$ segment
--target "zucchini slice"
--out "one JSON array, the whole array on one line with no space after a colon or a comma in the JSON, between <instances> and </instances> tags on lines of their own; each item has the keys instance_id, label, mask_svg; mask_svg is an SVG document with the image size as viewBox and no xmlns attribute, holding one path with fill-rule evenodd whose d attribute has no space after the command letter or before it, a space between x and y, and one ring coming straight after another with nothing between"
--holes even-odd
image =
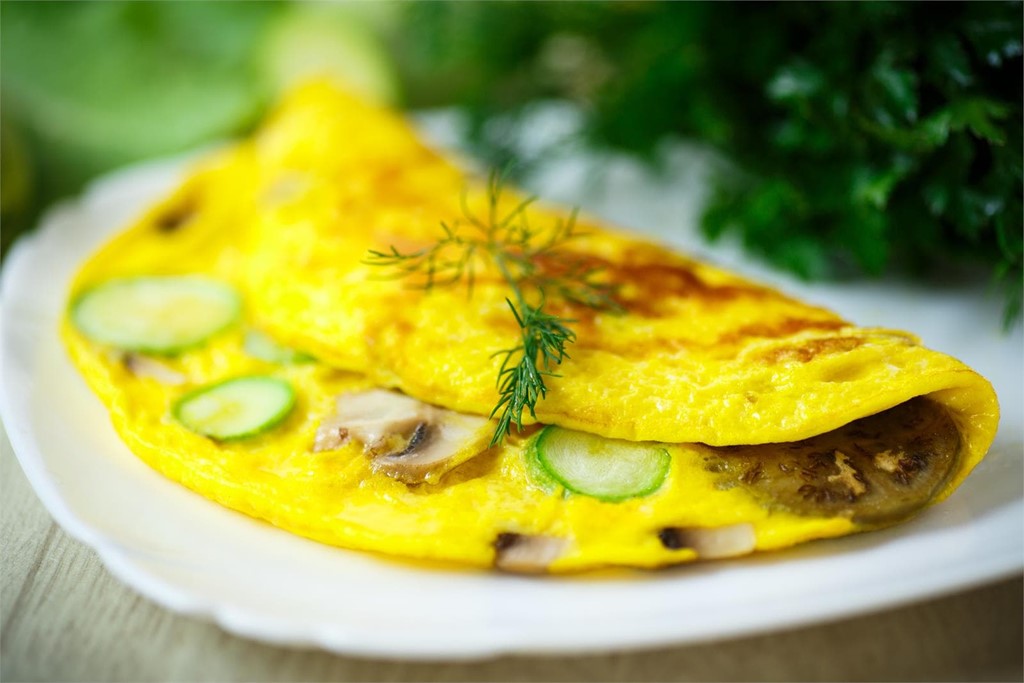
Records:
<instances>
[{"instance_id":1,"label":"zucchini slice","mask_svg":"<svg viewBox=\"0 0 1024 683\"><path fill-rule=\"evenodd\" d=\"M313 356L280 344L264 333L254 329L246 332L244 339L244 349L247 354L253 357L267 362L285 365L310 363L316 361Z\"/></svg>"},{"instance_id":2,"label":"zucchini slice","mask_svg":"<svg viewBox=\"0 0 1024 683\"><path fill-rule=\"evenodd\" d=\"M172 416L187 428L202 435L221 441L241 439L261 434L278 425L291 413L296 401L295 393L290 383L277 378L266 376L245 376L202 387L183 396L172 406Z\"/></svg>"},{"instance_id":3,"label":"zucchini slice","mask_svg":"<svg viewBox=\"0 0 1024 683\"><path fill-rule=\"evenodd\" d=\"M198 345L235 323L241 315L241 299L233 288L216 280L194 276L145 276L113 279L85 291L72 305L71 318L76 327L91 340L124 350L161 355L173 355Z\"/></svg>"},{"instance_id":4,"label":"zucchini slice","mask_svg":"<svg viewBox=\"0 0 1024 683\"><path fill-rule=\"evenodd\" d=\"M617 502L650 494L660 488L667 476L671 459L668 451L658 445L611 439L549 425L537 436L536 447L537 459L543 468L569 491L609 502Z\"/></svg>"}]
</instances>

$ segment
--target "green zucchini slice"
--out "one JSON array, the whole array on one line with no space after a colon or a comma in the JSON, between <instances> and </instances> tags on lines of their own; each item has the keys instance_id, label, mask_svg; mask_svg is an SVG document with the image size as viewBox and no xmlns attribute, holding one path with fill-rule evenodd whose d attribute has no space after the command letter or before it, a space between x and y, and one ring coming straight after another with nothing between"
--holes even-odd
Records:
<instances>
[{"instance_id":1,"label":"green zucchini slice","mask_svg":"<svg viewBox=\"0 0 1024 683\"><path fill-rule=\"evenodd\" d=\"M310 363L316 360L313 356L280 344L264 333L254 329L246 332L244 339L244 349L247 354L255 358L271 363L286 365Z\"/></svg>"},{"instance_id":2,"label":"green zucchini slice","mask_svg":"<svg viewBox=\"0 0 1024 683\"><path fill-rule=\"evenodd\" d=\"M173 355L199 345L236 322L241 314L241 299L232 287L216 280L194 276L145 276L113 279L89 289L76 299L71 310L71 318L76 327L91 340L124 350L161 355Z\"/></svg>"},{"instance_id":3,"label":"green zucchini slice","mask_svg":"<svg viewBox=\"0 0 1024 683\"><path fill-rule=\"evenodd\" d=\"M180 398L172 407L172 414L179 422L192 431L217 440L236 440L261 434L280 424L290 413L295 406L296 396L292 386L284 380L267 376L247 376L232 379L197 389Z\"/></svg>"},{"instance_id":4,"label":"green zucchini slice","mask_svg":"<svg viewBox=\"0 0 1024 683\"><path fill-rule=\"evenodd\" d=\"M549 425L537 436L536 453L538 461L547 472L567 489L575 493L589 496L608 502L617 502L650 494L660 488L667 476L671 459L668 451L659 445L611 439Z\"/></svg>"}]
</instances>

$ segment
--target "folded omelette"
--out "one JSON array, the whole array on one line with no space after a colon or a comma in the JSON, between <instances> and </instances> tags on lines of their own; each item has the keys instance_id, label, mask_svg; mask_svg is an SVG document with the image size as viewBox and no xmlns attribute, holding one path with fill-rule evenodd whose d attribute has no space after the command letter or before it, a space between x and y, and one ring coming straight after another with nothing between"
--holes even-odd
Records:
<instances>
[{"instance_id":1,"label":"folded omelette","mask_svg":"<svg viewBox=\"0 0 1024 683\"><path fill-rule=\"evenodd\" d=\"M558 208L525 202L523 196L470 175L421 142L405 120L325 83L312 83L292 93L256 135L203 161L183 185L85 263L73 282L62 332L68 350L130 449L162 474L228 507L321 542L399 557L520 571L566 572L605 566L651 567L748 554L894 524L949 495L988 451L998 425L998 403L989 383L960 361L922 347L908 332L857 327L832 313ZM476 229L500 224L509 243L502 245L536 286L526 296L571 331L565 357L547 367L544 392L522 416L522 425L495 439L502 374L523 337L523 312L498 261L465 249ZM432 268L406 269L446 238L465 262L439 252ZM607 305L592 305L574 287L589 282ZM558 248L530 250L527 243L556 244Z\"/></svg>"}]
</instances>

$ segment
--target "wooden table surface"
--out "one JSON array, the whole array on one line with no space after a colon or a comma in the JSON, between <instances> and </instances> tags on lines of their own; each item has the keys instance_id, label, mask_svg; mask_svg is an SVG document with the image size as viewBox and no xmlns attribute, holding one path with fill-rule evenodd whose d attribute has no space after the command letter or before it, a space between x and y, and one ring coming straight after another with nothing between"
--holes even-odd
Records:
<instances>
[{"instance_id":1,"label":"wooden table surface","mask_svg":"<svg viewBox=\"0 0 1024 683\"><path fill-rule=\"evenodd\" d=\"M474 662L398 662L339 656L321 651L271 646L230 635L210 623L172 613L144 599L109 575L92 550L69 537L53 522L25 479L7 438L0 429L0 499L2 503L2 592L0 596L0 679L4 681L604 681L835 680L994 680L1021 681L1024 677L1022 661L1024 585L1019 577L953 595L867 616L759 636L692 646L575 657L506 657Z\"/></svg>"}]
</instances>

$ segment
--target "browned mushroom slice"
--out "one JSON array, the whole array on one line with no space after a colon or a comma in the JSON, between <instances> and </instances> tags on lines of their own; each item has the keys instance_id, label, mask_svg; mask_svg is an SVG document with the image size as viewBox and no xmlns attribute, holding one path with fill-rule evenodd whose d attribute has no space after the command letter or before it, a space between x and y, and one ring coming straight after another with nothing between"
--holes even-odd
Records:
<instances>
[{"instance_id":1,"label":"browned mushroom slice","mask_svg":"<svg viewBox=\"0 0 1024 683\"><path fill-rule=\"evenodd\" d=\"M705 459L707 469L716 474L722 487L744 487L766 506L806 515L844 516L865 524L883 523L906 517L926 505L956 469L960 451L960 434L952 418L944 407L925 398L917 398L886 411L854 422L834 431L798 442L708 449Z\"/></svg>"},{"instance_id":2,"label":"browned mushroom slice","mask_svg":"<svg viewBox=\"0 0 1024 683\"><path fill-rule=\"evenodd\" d=\"M407 483L436 482L445 472L486 450L490 434L489 421L483 417L463 414L433 406L394 391L372 389L366 391L346 393L338 397L335 412L320 423L314 444L314 451L331 450L352 439L362 444L365 452L373 459L372 469Z\"/></svg>"},{"instance_id":3,"label":"browned mushroom slice","mask_svg":"<svg viewBox=\"0 0 1024 683\"><path fill-rule=\"evenodd\" d=\"M657 534L663 546L670 550L693 549L700 559L718 559L745 555L754 551L756 544L754 528L749 522L719 527L665 527Z\"/></svg>"},{"instance_id":4,"label":"browned mushroom slice","mask_svg":"<svg viewBox=\"0 0 1024 683\"><path fill-rule=\"evenodd\" d=\"M435 480L453 467L486 450L490 429L487 419L436 408L432 413L430 422L423 422L417 425L404 448L400 450L376 456L373 462L373 470L382 472L407 483L416 483Z\"/></svg>"},{"instance_id":5,"label":"browned mushroom slice","mask_svg":"<svg viewBox=\"0 0 1024 683\"><path fill-rule=\"evenodd\" d=\"M570 544L569 539L545 535L523 534L507 532L498 534L494 542L495 553L494 566L499 570L517 573L545 573L552 563L566 552Z\"/></svg>"},{"instance_id":6,"label":"browned mushroom slice","mask_svg":"<svg viewBox=\"0 0 1024 683\"><path fill-rule=\"evenodd\" d=\"M186 382L186 376L163 363L143 354L129 352L122 356L123 367L136 377L153 379L163 384L170 385L180 385Z\"/></svg>"}]
</instances>

